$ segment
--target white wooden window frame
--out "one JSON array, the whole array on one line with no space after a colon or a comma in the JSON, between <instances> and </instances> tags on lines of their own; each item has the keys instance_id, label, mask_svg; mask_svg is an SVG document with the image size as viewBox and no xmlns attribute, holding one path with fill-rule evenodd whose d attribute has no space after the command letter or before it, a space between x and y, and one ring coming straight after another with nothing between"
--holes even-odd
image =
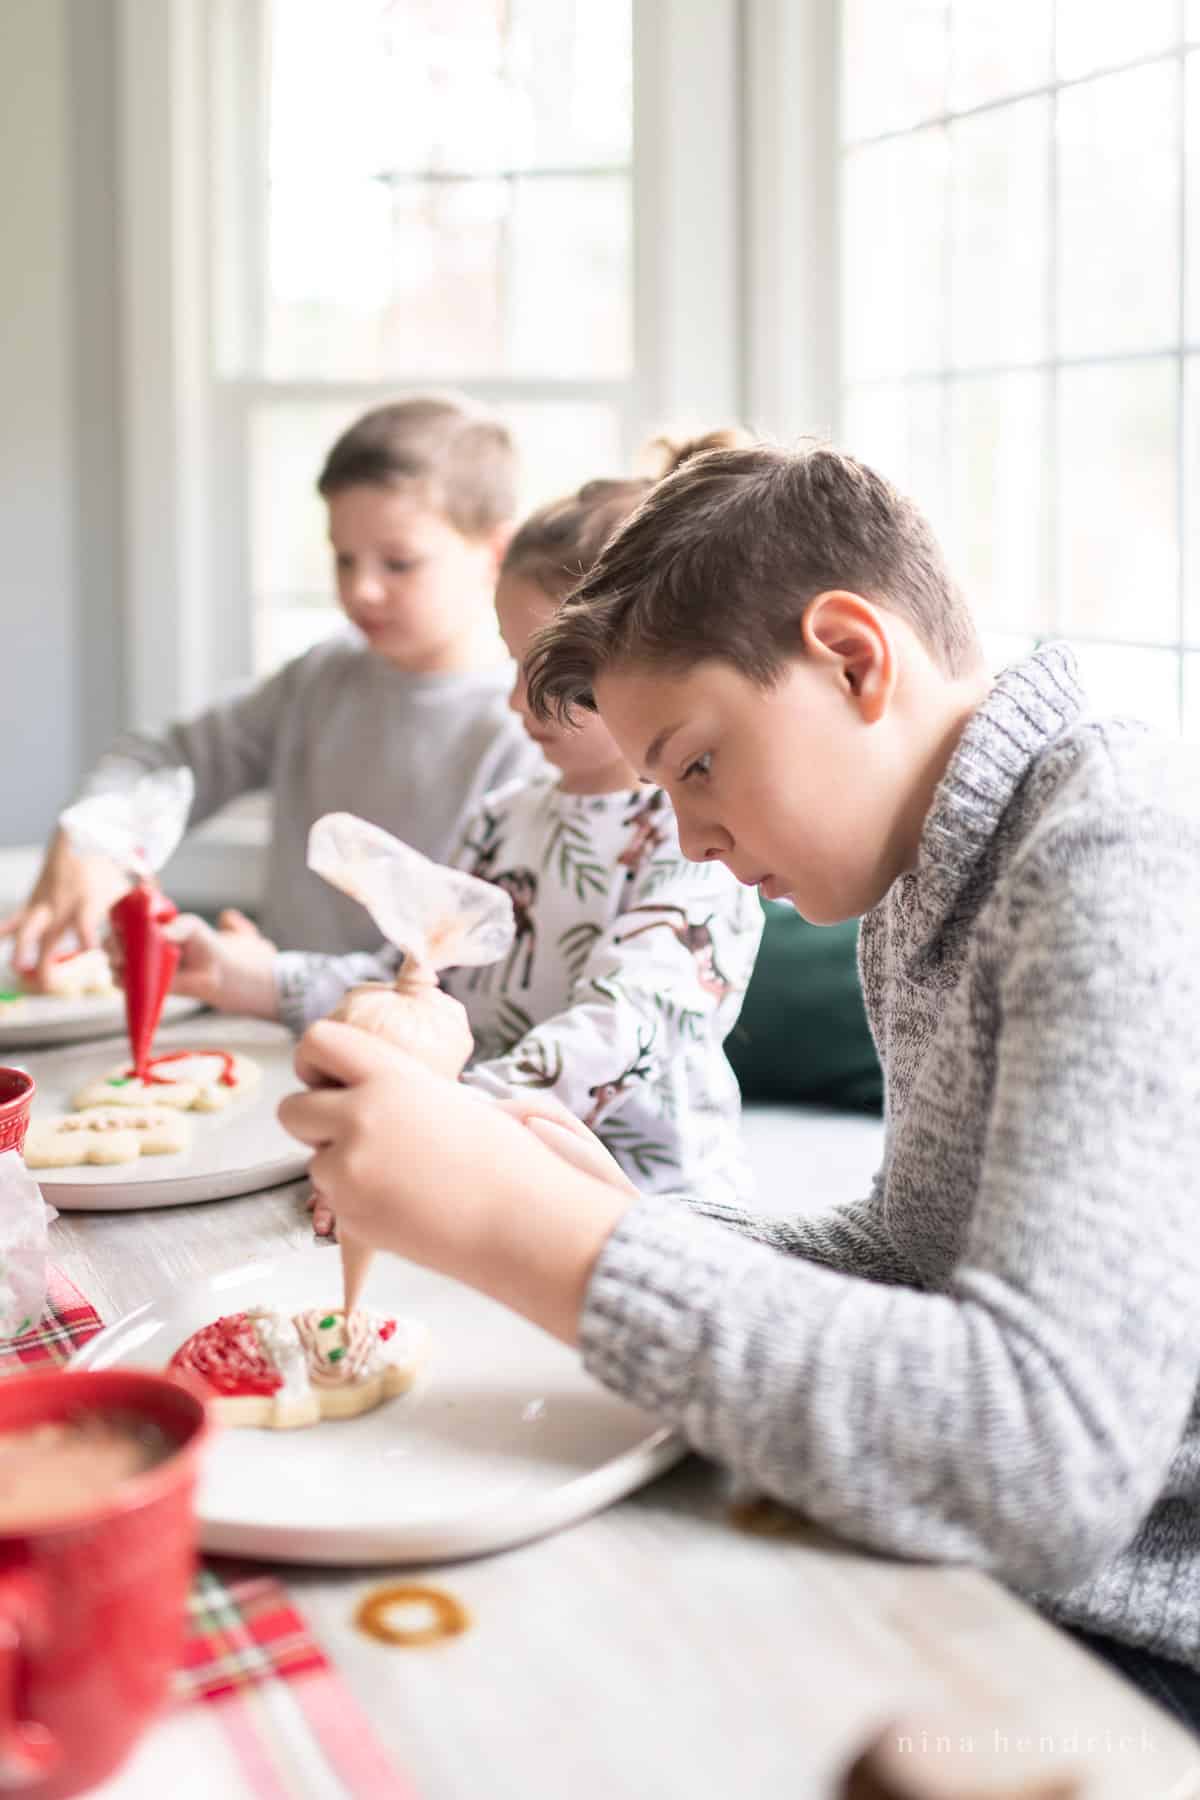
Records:
<instances>
[{"instance_id":1,"label":"white wooden window frame","mask_svg":"<svg viewBox=\"0 0 1200 1800\"><path fill-rule=\"evenodd\" d=\"M119 0L121 239L127 697L131 723L144 728L195 708L252 671L248 419L256 401L369 403L385 390L371 384L264 382L236 375L250 361L230 331L255 329L245 295L255 290L264 234L241 172L258 153L256 109L263 41L261 0ZM744 412L740 74L745 45L740 0L634 0L634 369L628 382L463 381L468 390L490 403L605 399L619 408L628 454L646 432L664 425L728 422ZM396 371L385 391L434 385ZM218 56L238 85L213 79Z\"/></svg>"}]
</instances>

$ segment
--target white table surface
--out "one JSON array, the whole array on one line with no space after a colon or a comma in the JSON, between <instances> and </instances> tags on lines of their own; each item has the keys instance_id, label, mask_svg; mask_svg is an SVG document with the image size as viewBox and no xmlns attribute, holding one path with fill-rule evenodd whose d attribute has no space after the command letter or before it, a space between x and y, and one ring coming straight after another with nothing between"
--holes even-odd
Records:
<instances>
[{"instance_id":1,"label":"white table surface","mask_svg":"<svg viewBox=\"0 0 1200 1800\"><path fill-rule=\"evenodd\" d=\"M989 1579L966 1569L908 1565L869 1555L800 1525L787 1539L753 1535L730 1525L728 1481L712 1466L690 1458L679 1468L606 1513L538 1544L424 1574L464 1601L475 1621L467 1635L432 1649L399 1651L362 1638L350 1623L356 1603L387 1571L278 1570L397 1762L425 1800L611 1800L615 1795L694 1800L699 1796L831 1796L846 1756L890 1717L903 1713L971 1737L983 1782L1061 1756L1083 1768L1086 1800L1181 1800L1199 1793L1197 1746L1171 1721ZM52 1226L52 1256L108 1321L170 1284L309 1241L300 1183L264 1194L152 1213L64 1215ZM186 1756L187 1712L176 1714L125 1775L105 1788L106 1800L161 1794L156 1750ZM189 1770L187 1793L204 1793L202 1771Z\"/></svg>"}]
</instances>

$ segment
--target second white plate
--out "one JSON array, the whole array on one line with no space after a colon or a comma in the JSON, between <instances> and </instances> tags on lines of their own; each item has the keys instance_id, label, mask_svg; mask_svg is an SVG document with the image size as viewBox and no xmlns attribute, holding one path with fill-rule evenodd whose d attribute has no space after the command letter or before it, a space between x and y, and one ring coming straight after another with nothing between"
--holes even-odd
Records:
<instances>
[{"instance_id":1,"label":"second white plate","mask_svg":"<svg viewBox=\"0 0 1200 1800\"><path fill-rule=\"evenodd\" d=\"M262 1021L209 1015L158 1031L155 1050L210 1046L231 1049L251 1057L261 1068L261 1081L244 1097L218 1113L185 1113L193 1129L190 1149L175 1155L144 1157L126 1164L35 1171L45 1198L59 1210L134 1210L227 1198L264 1189L301 1176L310 1153L280 1127L274 1114L281 1098L299 1086L293 1067L294 1041L283 1027ZM33 1118L69 1110L72 1093L128 1056L124 1040L26 1055L20 1061L37 1082Z\"/></svg>"},{"instance_id":2,"label":"second white plate","mask_svg":"<svg viewBox=\"0 0 1200 1800\"><path fill-rule=\"evenodd\" d=\"M381 1254L372 1267L363 1301L373 1310L424 1322L432 1337L428 1367L413 1391L355 1419L293 1430L229 1429L219 1433L206 1461L198 1503L202 1546L209 1551L320 1564L411 1563L481 1554L547 1534L613 1503L677 1462L686 1448L676 1434L602 1388L584 1371L576 1354L507 1309L444 1277ZM290 1313L339 1303L340 1259L315 1246L241 1267L159 1296L95 1336L72 1361L73 1368L162 1367L193 1330L256 1302Z\"/></svg>"},{"instance_id":3,"label":"second white plate","mask_svg":"<svg viewBox=\"0 0 1200 1800\"><path fill-rule=\"evenodd\" d=\"M63 1045L122 1034L125 1028L124 1000L121 995L97 995L75 998L41 994L24 996L16 1009L0 1007L0 1062L10 1051L37 1046ZM201 1002L177 996L169 996L164 1006L163 1021L168 1023L191 1016L201 1010Z\"/></svg>"}]
</instances>

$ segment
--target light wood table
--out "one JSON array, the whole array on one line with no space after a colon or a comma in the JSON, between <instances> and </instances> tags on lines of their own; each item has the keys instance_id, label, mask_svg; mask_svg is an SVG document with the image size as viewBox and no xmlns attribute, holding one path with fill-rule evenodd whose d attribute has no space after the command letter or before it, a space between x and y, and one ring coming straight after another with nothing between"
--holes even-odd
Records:
<instances>
[{"instance_id":1,"label":"light wood table","mask_svg":"<svg viewBox=\"0 0 1200 1800\"><path fill-rule=\"evenodd\" d=\"M736 1529L729 1521L729 1484L718 1470L695 1458L598 1517L530 1546L427 1573L467 1604L475 1623L465 1636L424 1651L389 1649L363 1638L350 1623L356 1603L387 1571L278 1570L422 1800L690 1800L710 1796L820 1800L837 1792L837 1774L855 1750L892 1716L904 1715L928 1726L927 1756L938 1756L936 1733L968 1734L981 1779L1020 1776L1061 1758L1081 1767L1086 1800L1186 1800L1200 1794L1199 1749L1176 1725L991 1580L968 1569L909 1565L866 1554L799 1525L782 1538ZM311 1240L299 1184L248 1198L155 1212L62 1215L52 1228L53 1258L109 1321L171 1285ZM110 1791L133 1800L137 1787L119 1779Z\"/></svg>"}]
</instances>

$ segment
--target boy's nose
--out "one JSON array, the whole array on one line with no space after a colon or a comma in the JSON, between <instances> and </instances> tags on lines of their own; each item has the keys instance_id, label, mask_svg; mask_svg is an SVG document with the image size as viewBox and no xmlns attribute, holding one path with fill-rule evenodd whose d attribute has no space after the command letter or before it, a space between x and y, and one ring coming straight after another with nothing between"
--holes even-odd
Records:
<instances>
[{"instance_id":1,"label":"boy's nose","mask_svg":"<svg viewBox=\"0 0 1200 1800\"><path fill-rule=\"evenodd\" d=\"M385 597L384 584L378 576L368 571L362 571L355 574L351 583L351 593L355 602L368 605L379 604Z\"/></svg>"},{"instance_id":2,"label":"boy's nose","mask_svg":"<svg viewBox=\"0 0 1200 1800\"><path fill-rule=\"evenodd\" d=\"M729 836L722 828L710 822L689 823L677 818L680 846L685 858L691 862L700 863L720 859L732 846Z\"/></svg>"}]
</instances>

